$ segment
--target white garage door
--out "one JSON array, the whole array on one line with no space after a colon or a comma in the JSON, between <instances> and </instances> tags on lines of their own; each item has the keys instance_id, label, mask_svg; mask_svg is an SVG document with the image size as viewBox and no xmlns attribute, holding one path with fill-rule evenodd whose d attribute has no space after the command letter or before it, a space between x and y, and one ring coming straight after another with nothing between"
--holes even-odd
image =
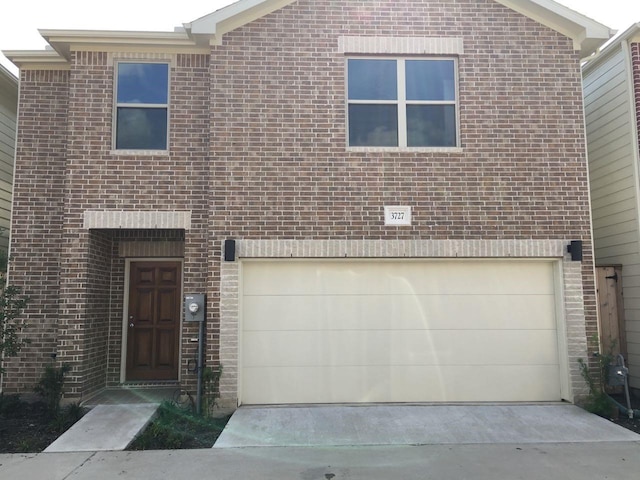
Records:
<instances>
[{"instance_id":1,"label":"white garage door","mask_svg":"<svg viewBox=\"0 0 640 480\"><path fill-rule=\"evenodd\" d=\"M244 261L242 270L241 403L247 404L390 402L523 401L560 401L560 373L558 357L553 264L549 262L452 260L446 261L300 261L279 260L275 261Z\"/></svg>"}]
</instances>

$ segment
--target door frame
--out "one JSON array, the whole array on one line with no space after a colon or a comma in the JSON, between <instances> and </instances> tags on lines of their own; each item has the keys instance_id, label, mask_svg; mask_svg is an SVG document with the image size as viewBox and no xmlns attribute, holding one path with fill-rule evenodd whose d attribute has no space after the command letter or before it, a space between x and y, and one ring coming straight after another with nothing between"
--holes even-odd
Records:
<instances>
[{"instance_id":1,"label":"door frame","mask_svg":"<svg viewBox=\"0 0 640 480\"><path fill-rule=\"evenodd\" d=\"M141 257L125 258L123 301L122 318L121 352L120 377L120 384L126 383L127 350L128 334L128 314L130 290L130 274L132 262L175 262L180 264L181 274L180 299L182 299L184 294L184 258L162 257ZM179 325L178 342L178 365L181 365L182 357L182 351L183 319L181 314ZM177 381L181 382L181 370L179 367Z\"/></svg>"}]
</instances>

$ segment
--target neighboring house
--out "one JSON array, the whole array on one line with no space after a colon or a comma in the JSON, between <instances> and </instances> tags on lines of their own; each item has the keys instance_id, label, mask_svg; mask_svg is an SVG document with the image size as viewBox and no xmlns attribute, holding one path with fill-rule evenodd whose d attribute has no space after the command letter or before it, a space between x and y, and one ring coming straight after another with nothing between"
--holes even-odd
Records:
<instances>
[{"instance_id":1,"label":"neighboring house","mask_svg":"<svg viewBox=\"0 0 640 480\"><path fill-rule=\"evenodd\" d=\"M635 24L588 61L583 69L589 164L591 188L596 265L620 265L622 274L621 284L623 289L626 344L630 373L630 386L640 390L640 167L639 132L638 127L640 119L640 24Z\"/></svg>"},{"instance_id":2,"label":"neighboring house","mask_svg":"<svg viewBox=\"0 0 640 480\"><path fill-rule=\"evenodd\" d=\"M8 70L0 64L0 250L8 250L11 209L11 202L16 131L16 122L18 98L18 79Z\"/></svg>"},{"instance_id":3,"label":"neighboring house","mask_svg":"<svg viewBox=\"0 0 640 480\"><path fill-rule=\"evenodd\" d=\"M66 389L69 397L83 398L103 388L124 385L181 385L193 389L198 326L189 310L183 316L182 295L206 294L206 363L224 366L220 388L222 405L285 403L479 401L573 401L586 392L577 361L594 353L597 326L580 62L612 36L609 29L549 0L368 1L330 0L243 0L168 33L73 31L41 31L53 51L4 53L21 68L20 116L13 221L11 280L29 293L29 345L18 359L6 361L5 391L29 390L52 355L73 366Z\"/></svg>"}]
</instances>

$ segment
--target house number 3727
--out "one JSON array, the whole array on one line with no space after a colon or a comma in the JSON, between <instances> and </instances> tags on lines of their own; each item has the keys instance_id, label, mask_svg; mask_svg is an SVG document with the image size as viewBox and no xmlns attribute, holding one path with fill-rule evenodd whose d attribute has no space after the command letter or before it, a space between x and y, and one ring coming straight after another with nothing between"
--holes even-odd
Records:
<instances>
[{"instance_id":1,"label":"house number 3727","mask_svg":"<svg viewBox=\"0 0 640 480\"><path fill-rule=\"evenodd\" d=\"M385 225L411 225L411 206L384 206Z\"/></svg>"}]
</instances>

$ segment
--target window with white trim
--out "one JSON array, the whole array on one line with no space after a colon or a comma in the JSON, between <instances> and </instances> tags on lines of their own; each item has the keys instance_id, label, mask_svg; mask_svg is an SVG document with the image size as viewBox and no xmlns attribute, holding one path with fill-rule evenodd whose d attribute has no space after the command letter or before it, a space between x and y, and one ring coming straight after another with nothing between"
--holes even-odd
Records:
<instances>
[{"instance_id":1,"label":"window with white trim","mask_svg":"<svg viewBox=\"0 0 640 480\"><path fill-rule=\"evenodd\" d=\"M395 58L348 58L347 64L348 130L348 145L352 147L458 147L457 123L456 60L449 58Z\"/></svg>"},{"instance_id":2,"label":"window with white trim","mask_svg":"<svg viewBox=\"0 0 640 480\"><path fill-rule=\"evenodd\" d=\"M167 150L168 126L169 64L165 63L119 62L116 67L115 148L119 150Z\"/></svg>"}]
</instances>

